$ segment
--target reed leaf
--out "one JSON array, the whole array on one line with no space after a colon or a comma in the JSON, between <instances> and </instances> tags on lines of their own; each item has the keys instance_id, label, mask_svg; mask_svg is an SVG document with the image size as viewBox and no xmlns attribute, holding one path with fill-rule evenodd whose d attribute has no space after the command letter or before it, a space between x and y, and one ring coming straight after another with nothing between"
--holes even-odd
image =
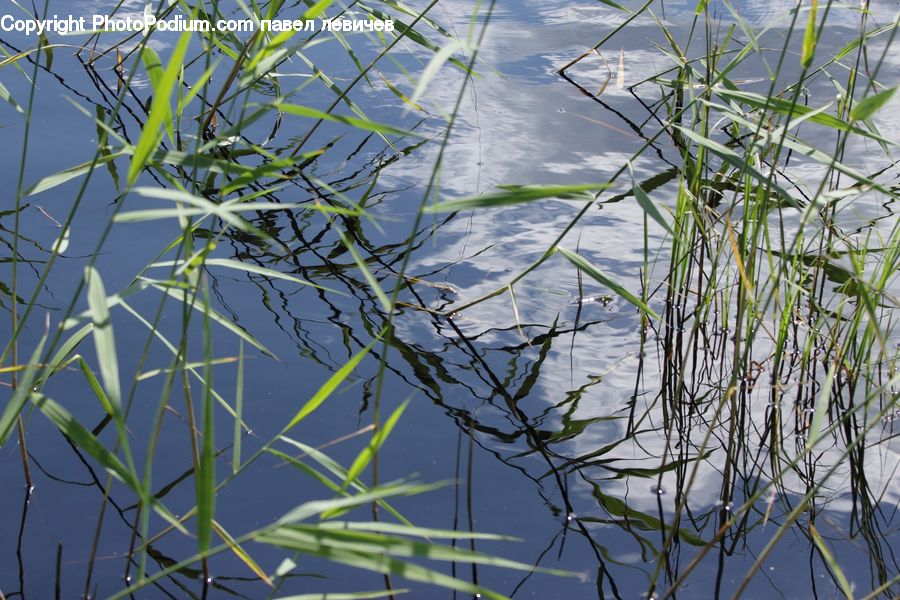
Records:
<instances>
[{"instance_id":1,"label":"reed leaf","mask_svg":"<svg viewBox=\"0 0 900 600\"><path fill-rule=\"evenodd\" d=\"M488 208L529 202L551 198L576 199L592 200L591 193L596 193L608 188L610 184L598 184L535 186L499 186L500 191L432 204L423 210L428 213L454 212L477 208Z\"/></svg>"},{"instance_id":2,"label":"reed leaf","mask_svg":"<svg viewBox=\"0 0 900 600\"><path fill-rule=\"evenodd\" d=\"M584 272L596 281L607 287L625 300L629 302L646 314L658 319L659 315L648 306L638 297L633 294L578 254L570 251L562 247L557 247L555 251L561 254L579 269Z\"/></svg>"}]
</instances>

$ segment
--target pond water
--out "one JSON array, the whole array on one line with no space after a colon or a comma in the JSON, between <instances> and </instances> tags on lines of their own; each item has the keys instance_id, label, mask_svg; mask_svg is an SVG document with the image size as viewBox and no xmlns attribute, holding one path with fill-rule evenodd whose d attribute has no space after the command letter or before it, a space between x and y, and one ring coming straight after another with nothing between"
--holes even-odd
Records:
<instances>
[{"instance_id":1,"label":"pond water","mask_svg":"<svg viewBox=\"0 0 900 600\"><path fill-rule=\"evenodd\" d=\"M711 313L690 340L695 318L680 302L666 302L667 232L636 204L627 165L661 206L674 206L681 153L667 135L640 150L660 126L662 87L645 81L672 66L657 18L691 51L704 52L703 36L691 30L695 3L665 2L640 17L561 77L557 71L627 19L607 2L498 1L444 150L441 142L465 75L451 64L438 71L416 109L408 112L386 82L413 90L404 72L419 73L433 54L410 42L350 97L370 118L417 131L425 137L384 138L328 122L302 143L303 150L326 149L274 195L287 204L344 196L362 204L372 219L342 218L338 221L388 294L405 272L389 345L378 344L326 402L289 434L348 466L372 436L367 426L409 402L378 456L378 481L409 480L444 484L421 495L390 500L415 525L507 535L518 541L460 540L455 545L576 576L444 562L441 571L515 598L769 597L840 597L844 575L861 598L897 576L898 451L891 419L880 419L896 388L881 392L870 414L841 429L813 455L788 466L770 450L779 445L793 459L802 449L824 373L783 371L790 400L774 405L767 387L775 343L762 339L751 349L753 364L728 407L719 402L728 384L734 323ZM226 268L207 268L212 307L227 321L247 331L275 356L244 343L244 457L280 432L302 404L388 324L379 299L330 223L314 210L258 214L253 222L281 244L235 234L220 239L212 255L286 273L329 289ZM134 567L136 494L117 482L104 503L107 474L87 453L67 441L41 412L26 410L24 423L34 489L27 493L15 436L0 449L0 589L4 598L107 597L121 591ZM81 195L82 176L23 199L18 290L39 290L37 305L19 338L19 362L26 360L44 332L46 314L53 328L88 307L80 282L99 238L108 235L94 262L108 294L124 291L137 275L166 279L166 266L144 270L180 232L173 219L106 226L114 213L165 205L133 192L122 202L112 172L100 166ZM162 385L173 354L134 315L118 306L112 314L124 390L141 371L126 425L136 461L141 466L155 437L152 488L176 516L196 505L189 418L179 375L160 431L155 430ZM99 134L91 116L115 107L116 60L110 53L88 66L69 46L58 46L49 69L39 70L22 181L25 185L92 159ZM420 203L482 194L504 184L604 183L616 175L616 184L562 241L635 294L649 282L648 305L671 322L649 327L633 305L556 255L488 301L457 309L501 288L545 253L585 204L583 199L554 198L516 206L426 215L410 235ZM234 554L226 551L210 561L211 586L197 565L180 570L135 593L137 598L256 597L382 589L382 576L303 555L275 594ZM298 504L334 493L276 456L263 456L222 487L216 498L216 521L235 536L270 523ZM767 51L742 63L729 77L745 91L766 94L794 4L745 0L732 8ZM335 38L324 40L281 69L280 85L294 89L289 101L325 109L336 95L309 75L313 63L341 88L360 72ZM113 448L117 435L76 365L49 378L43 389ZM6 190L2 210L13 208L26 123L11 106L1 108L0 180ZM239 134L280 157L292 152L307 129L295 116L277 122L268 114ZM831 56L860 34L856 4L835 5L816 55ZM843 228L866 222L889 237L896 210L880 196L866 195L840 217ZM464 40L475 10L483 24L488 2L441 0L428 15ZM195 538L170 531L150 543L149 574L195 553ZM136 117L153 91L147 77L136 72L120 132L134 143L140 132ZM0 70L0 80L21 105L28 101L34 54ZM853 138L845 149L846 163L872 174L887 161L876 142ZM232 419L223 409L216 414L217 477L221 482L232 473ZM81 197L68 243L46 282L38 281L71 204ZM182 304L172 301L159 314L158 333L177 342L182 328ZM150 287L127 299L134 312L152 322L163 295ZM246 549L270 575L289 553L271 545L252 543ZM51 2L49 14L109 13L114 2ZM238 371L233 361L213 369L215 389L233 404ZM240 351L237 335L213 323L214 357L233 359ZM895 99L873 121L887 140L900 136L900 107ZM397 577L393 583L417 598L469 596ZM834 86L825 75L807 84L810 107L833 101ZM872 1L870 28L891 24L897 3ZM799 158L788 169L814 186L825 166ZM736 21L725 4L709 3L717 37ZM898 54L887 53L877 79L893 86L900 71ZM3 32L0 41L9 55L34 46L35 39ZM794 82L800 70L798 34L779 77ZM204 361L199 316L188 330L192 362ZM152 43L166 61L178 35L158 34ZM14 214L3 213L1 234L11 257ZM827 545L843 573L828 566L812 537ZM376 43L359 39L362 64L377 55ZM870 41L869 56L880 56L890 30ZM775 413L785 415L782 440L771 433ZM270 102L273 88L262 86L248 100ZM139 184L170 187L159 175L147 173ZM673 360L672 348L695 348L690 360ZM834 145L825 133L813 129L810 142ZM84 37L50 37L53 43L80 45ZM149 527L154 537L167 526L154 514ZM94 365L94 345L84 342L78 349ZM140 14L144 3L126 1L121 10ZM440 155L439 194L434 195L433 168ZM841 399L851 405L868 393L862 388ZM213 76L213 90L226 79L227 67ZM891 598L900 590L895 583L877 592ZM118 177L125 178L128 160L117 159ZM4 341L13 331L6 317L0 325ZM896 352L898 336L891 333L884 343ZM9 286L7 259L0 280ZM848 460L843 451L860 436Z\"/></svg>"}]
</instances>

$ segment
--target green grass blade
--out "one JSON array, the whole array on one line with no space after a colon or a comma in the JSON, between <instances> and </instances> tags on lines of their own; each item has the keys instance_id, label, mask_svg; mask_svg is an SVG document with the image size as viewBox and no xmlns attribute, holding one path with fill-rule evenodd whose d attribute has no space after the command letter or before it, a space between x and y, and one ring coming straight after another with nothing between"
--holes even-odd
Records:
<instances>
[{"instance_id":1,"label":"green grass blade","mask_svg":"<svg viewBox=\"0 0 900 600\"><path fill-rule=\"evenodd\" d=\"M574 197L588 200L593 199L586 194L598 192L608 188L610 184L599 184L537 186L500 186L501 191L437 203L429 206L424 209L426 213L454 212L469 209L517 204L550 198L564 198L568 199Z\"/></svg>"},{"instance_id":2,"label":"green grass blade","mask_svg":"<svg viewBox=\"0 0 900 600\"><path fill-rule=\"evenodd\" d=\"M71 335L59 348L50 361L48 372L51 375L63 367L63 365L69 362L69 356L75 349L92 331L94 327L92 323L88 323Z\"/></svg>"},{"instance_id":3,"label":"green grass blade","mask_svg":"<svg viewBox=\"0 0 900 600\"><path fill-rule=\"evenodd\" d=\"M141 51L141 59L145 69L148 74L153 92L154 98L166 91L160 87L162 86L164 74L162 63L158 54L149 46L144 46ZM174 142L174 128L172 122L171 104L167 103L162 106L163 114L162 120L170 140Z\"/></svg>"},{"instance_id":4,"label":"green grass blade","mask_svg":"<svg viewBox=\"0 0 900 600\"><path fill-rule=\"evenodd\" d=\"M391 301L376 278L369 269L366 262L360 254L353 243L346 235L339 226L335 226L334 230L340 238L342 242L349 252L362 273L364 278L375 294L384 311L389 314L393 312L393 306Z\"/></svg>"},{"instance_id":5,"label":"green grass blade","mask_svg":"<svg viewBox=\"0 0 900 600\"><path fill-rule=\"evenodd\" d=\"M92 267L87 267L85 271L85 278L88 289L88 301L90 314L93 325L93 334L101 378L103 382L107 397L113 408L117 412L121 410L121 396L118 363L115 341L108 305L107 296L99 273Z\"/></svg>"},{"instance_id":6,"label":"green grass blade","mask_svg":"<svg viewBox=\"0 0 900 600\"><path fill-rule=\"evenodd\" d=\"M11 95L7 88L0 82L0 100L6 101L8 103L18 112L24 114L24 110L22 108L14 99Z\"/></svg>"},{"instance_id":7,"label":"green grass blade","mask_svg":"<svg viewBox=\"0 0 900 600\"><path fill-rule=\"evenodd\" d=\"M200 310L208 313L211 319L261 351L270 356L277 359L275 355L245 330L210 307L201 307ZM166 285L162 282L152 281L150 285L180 302L186 301L183 293Z\"/></svg>"},{"instance_id":8,"label":"green grass blade","mask_svg":"<svg viewBox=\"0 0 900 600\"><path fill-rule=\"evenodd\" d=\"M359 129L384 134L391 134L421 138L425 136L389 125L355 117L335 115L313 108L289 103L279 102L272 105L275 109L288 114L344 124Z\"/></svg>"},{"instance_id":9,"label":"green grass blade","mask_svg":"<svg viewBox=\"0 0 900 600\"><path fill-rule=\"evenodd\" d=\"M664 217L645 191L641 187L637 181L633 179L633 189L636 201L645 213L664 228L673 238L676 236L667 219Z\"/></svg>"},{"instance_id":10,"label":"green grass blade","mask_svg":"<svg viewBox=\"0 0 900 600\"><path fill-rule=\"evenodd\" d=\"M578 268L603 285L609 288L615 293L638 308L645 313L653 317L658 319L659 315L648 306L640 299L579 255L564 248L559 247L555 250L560 253Z\"/></svg>"},{"instance_id":11,"label":"green grass blade","mask_svg":"<svg viewBox=\"0 0 900 600\"><path fill-rule=\"evenodd\" d=\"M99 442L96 437L79 422L62 406L48 397L36 393L32 401L49 420L55 424L65 436L95 459L116 477L136 491L140 485L135 477L114 454Z\"/></svg>"},{"instance_id":12,"label":"green grass blade","mask_svg":"<svg viewBox=\"0 0 900 600\"><path fill-rule=\"evenodd\" d=\"M323 500L317 500L304 503L291 510L276 521L276 525L280 525L299 522L314 516L329 512L366 505L389 497L400 496L412 496L433 490L441 486L433 484L402 484L394 483L381 485L350 497L345 497Z\"/></svg>"},{"instance_id":13,"label":"green grass blade","mask_svg":"<svg viewBox=\"0 0 900 600\"><path fill-rule=\"evenodd\" d=\"M212 341L210 317L209 292L204 277L202 305L203 312L204 379L201 435L202 439L199 467L195 482L197 507L198 539L198 553L203 554L210 548L213 529L212 525L215 513L216 474L215 465L216 458L213 397L211 391L213 385L212 360Z\"/></svg>"},{"instance_id":14,"label":"green grass blade","mask_svg":"<svg viewBox=\"0 0 900 600\"><path fill-rule=\"evenodd\" d=\"M841 590L847 600L853 600L854 596L853 592L853 588L825 541L818 532L814 525L810 523L809 528L809 532L816 547L820 552L824 562L834 575Z\"/></svg>"},{"instance_id":15,"label":"green grass blade","mask_svg":"<svg viewBox=\"0 0 900 600\"><path fill-rule=\"evenodd\" d=\"M160 128L163 124L167 116L171 119L171 96L180 72L182 68L192 32L186 31L181 36L171 55L169 62L154 91L154 95L149 114L135 148L129 168L127 180L129 186L134 184L152 154L156 149L160 140Z\"/></svg>"},{"instance_id":16,"label":"green grass blade","mask_svg":"<svg viewBox=\"0 0 900 600\"><path fill-rule=\"evenodd\" d=\"M282 433L286 433L320 406L349 375L369 352L379 340L375 339L355 355L328 379L319 389L299 410L284 429Z\"/></svg>"},{"instance_id":17,"label":"green grass blade","mask_svg":"<svg viewBox=\"0 0 900 600\"><path fill-rule=\"evenodd\" d=\"M346 294L337 290L333 290L282 272L252 264L225 258L207 258L202 262L206 266L217 266L262 275L268 278L279 279L328 291L344 295ZM163 261L152 264L153 267L170 267L177 264L186 266L190 263L182 263L174 261Z\"/></svg>"},{"instance_id":18,"label":"green grass blade","mask_svg":"<svg viewBox=\"0 0 900 600\"><path fill-rule=\"evenodd\" d=\"M729 164L737 169L745 171L751 175L758 181L764 184L769 183L769 179L749 164L745 158L732 150L721 144L703 136L685 127L675 126L679 131L699 145L713 152ZM804 209L787 191L774 183L771 183L771 188L789 205L798 210Z\"/></svg>"},{"instance_id":19,"label":"green grass blade","mask_svg":"<svg viewBox=\"0 0 900 600\"><path fill-rule=\"evenodd\" d=\"M285 436L280 436L280 440L297 448L307 457L321 465L329 472L342 482L346 477L347 469L342 465L323 452L311 446ZM292 457L279 453L282 458L296 467L312 475L324 485L333 491L340 494L342 489L339 484L334 484L324 473L320 473L313 468L298 461ZM400 513L384 500L378 500L380 505L400 522L408 526L412 526L408 519ZM358 480L351 483L350 487L357 491L368 491L368 487ZM350 495L345 489L344 494ZM276 453L280 451L269 450Z\"/></svg>"},{"instance_id":20,"label":"green grass blade","mask_svg":"<svg viewBox=\"0 0 900 600\"><path fill-rule=\"evenodd\" d=\"M101 464L105 469L140 495L142 487L137 477L110 451L98 441L96 437L79 422L62 406L48 397L41 394L33 394L32 401L47 418L74 444L81 448ZM182 533L187 534L187 531L170 512L160 502L150 499L154 510L166 521Z\"/></svg>"},{"instance_id":21,"label":"green grass blade","mask_svg":"<svg viewBox=\"0 0 900 600\"><path fill-rule=\"evenodd\" d=\"M350 483L357 479L364 469L369 465L388 437L402 414L410 402L406 400L400 406L396 408L380 427L377 429L370 442L358 455L349 468L345 479L342 488L346 490Z\"/></svg>"},{"instance_id":22,"label":"green grass blade","mask_svg":"<svg viewBox=\"0 0 900 600\"><path fill-rule=\"evenodd\" d=\"M854 106L851 110L850 115L851 121L868 120L874 113L880 109L889 101L896 91L896 86L865 98Z\"/></svg>"},{"instance_id":23,"label":"green grass blade","mask_svg":"<svg viewBox=\"0 0 900 600\"><path fill-rule=\"evenodd\" d=\"M43 178L24 191L23 196L27 196L34 195L47 190L58 186L73 179L81 176L98 167L102 166L119 157L128 155L123 151L102 155L94 161L89 161L64 170Z\"/></svg>"},{"instance_id":24,"label":"green grass blade","mask_svg":"<svg viewBox=\"0 0 900 600\"><path fill-rule=\"evenodd\" d=\"M472 539L498 541L523 541L522 539L509 536L465 531L434 529L380 521L374 522L327 521L317 525L323 529L336 529L352 531L363 531L388 533L434 539Z\"/></svg>"},{"instance_id":25,"label":"green grass blade","mask_svg":"<svg viewBox=\"0 0 900 600\"><path fill-rule=\"evenodd\" d=\"M805 68L809 68L814 58L816 43L817 39L816 32L817 0L811 0L811 4L806 28L803 41L801 59L801 65Z\"/></svg>"},{"instance_id":26,"label":"green grass blade","mask_svg":"<svg viewBox=\"0 0 900 600\"><path fill-rule=\"evenodd\" d=\"M220 538L229 546L232 551L240 560L246 564L251 571L264 582L272 588L274 584L265 572L259 565L235 539L216 521L212 519L211 524L213 529Z\"/></svg>"},{"instance_id":27,"label":"green grass blade","mask_svg":"<svg viewBox=\"0 0 900 600\"><path fill-rule=\"evenodd\" d=\"M110 416L114 416L116 412L109 400L102 386L88 365L83 359L79 358L78 365L87 381L88 385L95 395L106 413Z\"/></svg>"},{"instance_id":28,"label":"green grass blade","mask_svg":"<svg viewBox=\"0 0 900 600\"><path fill-rule=\"evenodd\" d=\"M0 416L0 447L2 447L8 439L16 424L20 413L28 399L29 395L33 393L36 371L40 362L40 358L47 336L44 335L32 355L22 376L18 381L15 391Z\"/></svg>"},{"instance_id":29,"label":"green grass blade","mask_svg":"<svg viewBox=\"0 0 900 600\"><path fill-rule=\"evenodd\" d=\"M243 410L244 384L244 344L243 340L239 340L239 348L237 372L236 376L235 409L232 448L232 474L236 475L240 468L242 459L241 458Z\"/></svg>"},{"instance_id":30,"label":"green grass blade","mask_svg":"<svg viewBox=\"0 0 900 600\"><path fill-rule=\"evenodd\" d=\"M451 39L437 52L433 54L429 62L426 66L421 75L414 91L410 99L409 105L416 106L425 92L429 84L455 52L464 48L463 44L459 40Z\"/></svg>"},{"instance_id":31,"label":"green grass blade","mask_svg":"<svg viewBox=\"0 0 900 600\"><path fill-rule=\"evenodd\" d=\"M841 119L834 115L823 112L823 107L812 108L777 97L767 97L740 90L733 90L717 87L715 93L723 98L740 101L754 108L771 110L794 119L801 117L807 117L809 121L838 130L847 131L885 143L896 145L896 140L889 140L869 131L860 128L847 121Z\"/></svg>"},{"instance_id":32,"label":"green grass blade","mask_svg":"<svg viewBox=\"0 0 900 600\"><path fill-rule=\"evenodd\" d=\"M279 528L273 531L266 532L259 536L256 541L294 550L306 554L322 557L335 562L380 573L400 576L410 580L423 582L472 594L478 597L485 597L494 600L508 600L507 597L468 582L413 563L402 561L386 555L378 555L373 552L362 552L333 547L315 536L301 534L288 528Z\"/></svg>"}]
</instances>

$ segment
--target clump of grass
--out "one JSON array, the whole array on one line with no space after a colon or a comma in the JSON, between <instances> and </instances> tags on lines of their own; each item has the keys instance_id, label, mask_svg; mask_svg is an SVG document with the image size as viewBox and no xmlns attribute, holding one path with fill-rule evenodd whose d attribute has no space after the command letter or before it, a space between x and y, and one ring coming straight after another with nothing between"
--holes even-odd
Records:
<instances>
[{"instance_id":1,"label":"clump of grass","mask_svg":"<svg viewBox=\"0 0 900 600\"><path fill-rule=\"evenodd\" d=\"M0 96L22 110L26 125L14 216L11 292L12 334L1 359L15 391L0 418L0 444L19 436L24 477L30 482L23 415L32 407L47 417L74 446L107 470L101 513L120 488L137 500L120 598L165 581L199 580L202 595L216 584L214 560L230 553L258 582L280 591L298 569L299 556L314 556L384 574L384 589L353 597L399 594L392 576L498 598L484 587L410 560L418 557L529 570L534 567L457 548L457 540L505 538L414 527L391 501L431 490L430 485L379 481L379 453L407 405L383 406L383 383L394 348L418 375L432 368L448 383L450 367L401 340L394 325L403 307L425 310L470 358L466 363L493 387L514 428L508 439L522 438L563 499L564 528L583 535L598 563L597 589L618 595L608 551L589 529L592 524L614 524L628 530L649 556L648 593L673 597L712 553L725 556L759 530L767 532L750 568L725 591L723 560L717 567L717 593L742 594L785 534L799 531L846 596L856 593L816 520L831 477L845 467L852 475L857 524L873 560L872 596L892 594L900 580L886 563L874 494L865 486L866 452L873 430L897 411L896 278L900 261L900 224L881 207L897 199L892 140L878 131L875 118L895 93L879 79L899 23L872 27L867 6L859 11L859 35L826 57L822 41L837 4L798 4L787 16L780 49L763 45L769 31L753 29L727 2L736 24L722 32L707 3L700 2L686 37L657 18L652 0L628 12L622 24L560 70L565 79L579 88L578 63L604 51L639 18L658 25L669 68L627 88L653 116L642 147L606 181L552 186L510 185L477 197L440 200L440 170L466 86L475 68L480 37L454 39L432 19L433 0L418 13L386 0L373 6L308 3L305 17L356 14L405 19L395 34L360 45L342 36L182 35L164 58L137 37L113 43L92 37L80 55L104 103L78 107L96 126L99 146L92 159L26 186L24 176L35 91L21 104L2 86ZM578 400L600 377L585 383L556 407L565 414L561 431L542 431L518 404L531 393L555 338L569 333L576 344L581 312L571 330L555 322L533 340L516 301L516 288L530 273L551 267L574 268L639 311L640 357L623 438L583 455L568 455L559 446L606 417L575 419ZM363 338L344 328L349 359L267 440L251 436L244 386L245 351L275 354L214 301L208 274L220 269L332 294L337 281L360 295ZM431 308L418 300L419 279L406 273L430 215L543 201L549 197L584 201L539 257L486 295ZM17 347L36 316L41 289L57 267L92 180L103 173L114 185L117 197L70 302L21 363ZM324 486L322 499L305 502L250 532L218 521L215 501L259 460L282 460ZM361 226L380 227L371 210L379 169L434 138L441 149L406 238L375 247ZM570 239L593 208L634 200L644 216L644 262L639 282L626 282L601 268ZM347 436L368 438L347 468L299 437L296 429L368 363L378 364L367 386L373 409L371 422ZM510 303L519 335L540 354L523 378L513 357L508 376L496 373L455 322L466 311L496 297ZM74 183L80 186L30 295L22 293L19 219L26 198ZM95 264L113 228L141 227L159 221L173 226L171 236L118 293L109 293ZM182 406L190 453L186 475L161 489L192 479L191 507L177 515L154 484L162 435L174 427L167 415ZM592 473L597 467L649 480L661 496L664 477L674 477L674 509L645 513L606 492ZM464 82L437 136L421 111L429 82L439 68L458 69ZM95 427L44 390L73 369L104 414ZM379 67L407 43L430 53L414 86L391 81ZM398 124L370 116L354 91L381 81L394 101L412 112ZM147 331L134 372L125 373L113 324L124 311ZM651 468L611 468L617 446L642 448L648 434L664 440ZM712 509L691 504L709 457L719 457L720 504ZM322 172L342 168L347 131L358 133L348 154L378 143L361 176ZM157 400L139 450L130 435L137 396L150 388ZM574 508L566 479L576 472L590 485L597 506L591 514ZM635 163L664 145L674 166L639 182ZM348 62L341 79L316 61L318 46L340 47ZM9 63L31 60L33 82L50 66L52 48L40 46ZM879 163L864 172L847 156L861 143L880 149ZM750 64L769 73L762 90L752 91L732 74ZM165 9L201 18L222 16L220 5L177 3ZM251 541L286 551L277 570L259 565ZM453 413L473 444L474 430L488 431L468 409ZM335 245L327 256L303 235L310 222ZM272 18L285 6L240 6L249 19ZM192 549L171 560L157 548L176 537ZM103 516L96 526L84 593L89 596ZM229 364L238 383L232 393L217 384ZM347 511L370 507L372 519L345 520ZM299 66L306 80L291 90L283 85ZM238 340L234 354L221 353L223 333ZM812 180L801 181L796 164L818 168ZM833 90L837 101L820 101L808 90ZM161 351L169 362L160 369L147 366ZM232 243L243 260L224 256L221 247ZM179 315L174 329L163 325L165 312ZM854 207L873 212L860 226ZM624 86L624 55L620 52L618 85ZM149 80L149 92L134 85L138 76ZM660 534L658 545L645 539L647 530ZM651 227L667 241L657 247ZM232 457L224 477L221 456Z\"/></svg>"},{"instance_id":2,"label":"clump of grass","mask_svg":"<svg viewBox=\"0 0 900 600\"><path fill-rule=\"evenodd\" d=\"M435 485L378 480L378 455L408 403L382 415L381 390L394 310L405 278L402 264L395 290L385 290L354 242L353 223L375 221L364 205L314 175L351 131L376 140L398 155L423 144L422 117L407 117L405 125L389 125L371 117L354 99L356 88L382 81L398 103L421 112L420 100L436 70L447 63L464 74L460 97L473 71L479 39L474 28L468 40L454 39L430 17L437 0L417 11L392 1L346 5L324 0L306 3L300 18L395 19L395 31L352 42L341 32L235 34L216 32L183 32L163 57L148 44L156 34L112 38L107 34L92 35L76 53L102 101L91 107L72 102L97 128L98 145L92 159L27 185L22 174L32 160L28 143L38 85L59 50L43 41L3 62L7 69L31 62L30 100L20 108L25 120L13 233L11 334L0 361L13 376L13 393L0 418L0 445L18 432L26 481L31 486L22 415L35 409L55 425L72 446L107 471L99 519L94 528L83 593L91 596L97 582L94 571L108 501L126 492L135 498L131 542L122 565L126 582L109 597L123 598L172 581L183 588L196 576L202 597L217 587L215 559L228 553L274 595L291 580L301 557L316 557L384 575L384 590L348 593L340 597L371 598L398 595L393 576L493 598L504 597L484 587L421 564L419 560L481 564L532 571L535 567L457 547L459 539L504 540L502 536L416 527L391 504L392 499L429 492ZM269 439L244 443L251 434L244 381L246 348L274 358L264 342L214 307L208 271L229 270L323 291L327 283L223 256L216 249L231 239L289 257L298 254L266 227L269 218L283 213L317 219L338 236L352 262L376 297L387 320ZM59 268L76 217L84 212L90 182L105 170L115 191L115 203L85 262L84 276L60 316L46 322L45 332L24 363L17 351L38 309L41 290ZM217 517L217 498L261 459L283 461L320 487L321 499L303 502L270 523L244 532ZM369 437L348 468L301 439L297 429L361 368L378 344L382 347L372 423L345 437ZM20 281L20 217L26 198L76 183L79 187L59 228L66 234L51 249L29 294ZM96 265L113 228L135 228L159 221L173 225L171 236L123 289L110 293ZM167 414L183 414L190 453L186 473L155 492L161 437L178 428ZM378 69L407 45L432 53L432 59L408 95ZM75 384L90 392L104 416L97 426L86 425L87 415L46 391L74 370ZM120 318L128 314L147 333L132 373L121 357ZM179 13L194 19L223 19L222 4L179 2L167 5L157 17ZM355 76L341 83L316 58L319 44L344 53ZM237 13L256 22L297 10L280 2L237 4ZM176 515L165 496L183 481L193 481L192 506ZM284 559L278 569L258 563L250 541L282 549ZM159 398L146 423L136 426L136 399L153 394ZM172 559L158 550L174 536L191 543L193 551ZM236 370L236 389L229 393L218 384L227 365ZM236 355L223 354L226 334L239 342ZM347 513L371 506L372 519L350 519ZM162 352L169 364L155 370L147 365ZM221 439L221 420L231 420L230 439ZM298 73L305 77L295 89L283 84ZM175 328L163 324L163 314L178 314ZM284 201L298 190L308 193L300 202ZM231 455L231 466L223 477L222 457ZM7 88L0 86L0 97L15 103ZM458 107L451 112L444 133L451 129ZM135 84L141 77L150 82L148 91ZM320 99L317 104L300 103L309 95Z\"/></svg>"},{"instance_id":3,"label":"clump of grass","mask_svg":"<svg viewBox=\"0 0 900 600\"><path fill-rule=\"evenodd\" d=\"M723 31L706 2L700 2L686 37L657 19L650 1L629 13L622 24L560 70L561 75L588 96L594 95L578 82L578 64L604 49L637 18L656 23L668 47L659 47L670 68L627 88L651 113L660 127L644 130L646 143L607 181L589 189L583 206L538 259L490 293L449 306L445 314L455 315L512 290L529 274L562 253L581 271L641 310L641 357L657 338L658 370L640 361L625 439L585 456L565 458L566 470L579 471L629 438L638 439L641 425L658 418L664 443L657 468L644 471L662 491L663 474L675 470L675 511L666 515L660 502L658 518L600 500L612 517L626 515L660 530L663 545L656 549L648 593L674 597L711 549L727 554L754 529L769 522L775 503L784 508L749 570L726 591L721 561L717 570L716 593L742 594L786 532L801 531L844 595L854 596L846 574L813 523L826 504L820 501L836 471L849 470L862 531L878 530L876 504L865 482L865 451L875 430L898 410L896 319L900 226L890 207L898 198L894 158L896 141L878 131L875 117L896 91L878 78L893 47L899 21L872 28L867 4L856 10L860 33L828 56L822 47L832 21L852 10L834 3L798 3L777 30L784 46L769 50L762 42L771 31L752 28L726 3L736 23ZM562 244L595 205L633 200L645 214L645 248L640 297ZM716 524L684 566L676 548L688 539L683 522L698 522L690 501L705 456L722 454L721 509L707 516ZM586 190L507 188L499 193L435 205L432 210L498 206ZM870 597L891 593L900 579L881 559L884 541L874 534L867 539L875 567ZM672 169L637 182L632 171L634 162L663 145L679 156ZM761 92L751 92L730 74L754 60L769 71ZM881 150L862 172L850 155L862 144ZM670 245L660 250L647 235L649 225L657 226ZM629 174L625 193L610 197L605 189ZM816 166L814 177L802 179L798 167ZM636 398L650 396L642 413Z\"/></svg>"}]
</instances>

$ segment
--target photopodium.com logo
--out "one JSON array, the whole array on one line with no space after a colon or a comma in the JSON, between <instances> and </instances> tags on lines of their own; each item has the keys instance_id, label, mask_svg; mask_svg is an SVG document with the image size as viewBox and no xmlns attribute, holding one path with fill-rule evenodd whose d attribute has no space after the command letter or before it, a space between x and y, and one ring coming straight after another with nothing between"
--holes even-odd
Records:
<instances>
[{"instance_id":1,"label":"photopodium.com logo","mask_svg":"<svg viewBox=\"0 0 900 600\"><path fill-rule=\"evenodd\" d=\"M47 19L23 19L7 14L0 17L0 31L22 33L26 35L43 35L50 33L65 35L84 33L119 32L142 32L157 31L180 32L190 31L201 32L253 32L259 30L265 32L306 31L375 32L392 32L395 27L394 21L389 19L268 19L222 19L214 21L202 19L188 19L179 14L165 20L145 12L142 16L113 17L109 15L74 16L70 15L62 17L56 15Z\"/></svg>"}]
</instances>

